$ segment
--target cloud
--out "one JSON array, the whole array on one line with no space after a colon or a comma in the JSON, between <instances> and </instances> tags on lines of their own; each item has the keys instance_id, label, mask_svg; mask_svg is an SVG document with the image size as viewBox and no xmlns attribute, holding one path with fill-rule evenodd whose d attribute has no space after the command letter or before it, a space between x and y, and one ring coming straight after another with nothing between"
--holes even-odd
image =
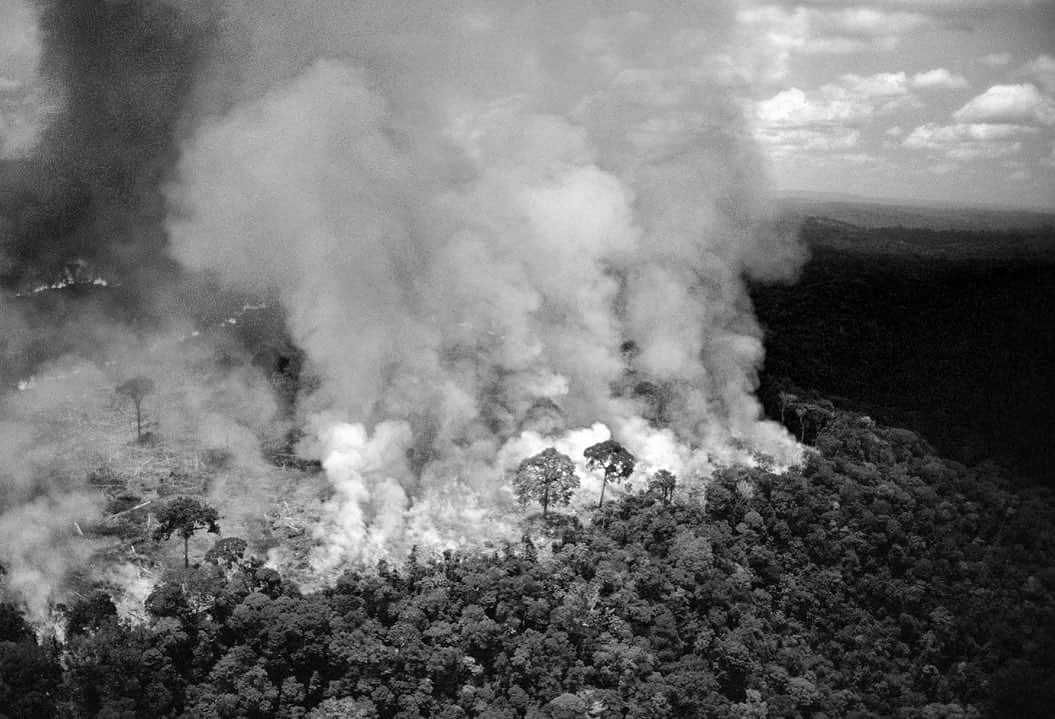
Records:
<instances>
[{"instance_id":1,"label":"cloud","mask_svg":"<svg viewBox=\"0 0 1055 719\"><path fill-rule=\"evenodd\" d=\"M870 104L843 97L829 97L821 93L817 96L812 97L798 88L792 88L776 94L771 98L756 104L756 114L762 125L770 127L805 127L821 125L840 125L858 122L870 116L874 108Z\"/></svg>"},{"instance_id":2,"label":"cloud","mask_svg":"<svg viewBox=\"0 0 1055 719\"><path fill-rule=\"evenodd\" d=\"M908 85L905 72L892 73L882 73L866 76L846 73L835 82L823 85L818 90L807 93L796 87L778 93L769 99L756 104L756 116L766 126L800 126L834 124L856 124L865 122L879 109L892 100L908 96Z\"/></svg>"},{"instance_id":3,"label":"cloud","mask_svg":"<svg viewBox=\"0 0 1055 719\"><path fill-rule=\"evenodd\" d=\"M968 80L961 75L950 73L946 68L938 68L918 73L912 76L910 83L912 87L920 89L961 89L969 86Z\"/></svg>"},{"instance_id":4,"label":"cloud","mask_svg":"<svg viewBox=\"0 0 1055 719\"><path fill-rule=\"evenodd\" d=\"M1005 10L1023 10L1041 6L1049 0L871 0L867 4L873 8L891 10L905 9L916 12L940 15L947 13L957 14L965 10L980 10L984 11ZM848 0L786 0L786 5L824 7L831 6L844 6Z\"/></svg>"},{"instance_id":5,"label":"cloud","mask_svg":"<svg viewBox=\"0 0 1055 719\"><path fill-rule=\"evenodd\" d=\"M928 123L915 129L905 141L906 146L913 146L914 142L924 140L928 142L944 143L963 140L987 142L1019 139L1036 131L1034 128L1011 124L990 124L982 123L968 124L938 125L934 123Z\"/></svg>"},{"instance_id":6,"label":"cloud","mask_svg":"<svg viewBox=\"0 0 1055 719\"><path fill-rule=\"evenodd\" d=\"M818 14L816 20L818 28L823 34L848 38L879 39L897 38L901 35L921 28L930 22L925 15L917 12L887 11L871 8L858 7L841 9Z\"/></svg>"},{"instance_id":7,"label":"cloud","mask_svg":"<svg viewBox=\"0 0 1055 719\"><path fill-rule=\"evenodd\" d=\"M1042 86L1048 93L1055 93L1055 58L1050 55L1043 54L1024 64L1016 73L1016 75L1030 78Z\"/></svg>"},{"instance_id":8,"label":"cloud","mask_svg":"<svg viewBox=\"0 0 1055 719\"><path fill-rule=\"evenodd\" d=\"M766 128L756 132L756 139L769 149L771 156L780 156L801 153L829 152L849 150L857 146L860 139L860 131L841 127L823 129L809 128Z\"/></svg>"},{"instance_id":9,"label":"cloud","mask_svg":"<svg viewBox=\"0 0 1055 719\"><path fill-rule=\"evenodd\" d=\"M991 67L998 67L1010 64L1013 58L1009 52L1000 52L985 55L979 59L981 63Z\"/></svg>"},{"instance_id":10,"label":"cloud","mask_svg":"<svg viewBox=\"0 0 1055 719\"><path fill-rule=\"evenodd\" d=\"M875 115L915 102L908 89L908 80L904 72L867 75L845 74L835 81L808 93L796 86L755 104L756 137L773 152L789 153L795 150L806 152L845 150L856 146L860 139L860 127L868 123Z\"/></svg>"},{"instance_id":11,"label":"cloud","mask_svg":"<svg viewBox=\"0 0 1055 719\"><path fill-rule=\"evenodd\" d=\"M909 80L904 72L888 72L869 75L844 74L837 81L826 84L815 90L807 91L794 87L777 93L771 97L755 104L755 138L770 151L771 157L797 154L846 152L859 146L861 139L861 128L878 116L919 103L909 90Z\"/></svg>"},{"instance_id":12,"label":"cloud","mask_svg":"<svg viewBox=\"0 0 1055 719\"><path fill-rule=\"evenodd\" d=\"M787 11L774 5L742 9L737 16L737 25L746 40L740 44L742 48L739 64L750 68L753 79L771 82L780 81L788 75L792 55L799 52L806 52L810 44L811 31L807 15L803 10Z\"/></svg>"},{"instance_id":13,"label":"cloud","mask_svg":"<svg viewBox=\"0 0 1055 719\"><path fill-rule=\"evenodd\" d=\"M771 82L787 76L791 58L795 55L833 55L858 53L871 50L889 51L897 47L905 35L927 26L931 22L925 14L903 11L888 11L872 8L824 8L803 6L785 7L777 3L749 4L740 10L737 16L738 24L747 39L746 62L759 69L757 76Z\"/></svg>"},{"instance_id":14,"label":"cloud","mask_svg":"<svg viewBox=\"0 0 1055 719\"><path fill-rule=\"evenodd\" d=\"M1055 125L1055 103L1052 99L1041 94L1035 85L1029 84L994 85L983 93L973 98L952 115L960 123L1004 123L1037 122L1049 125Z\"/></svg>"},{"instance_id":15,"label":"cloud","mask_svg":"<svg viewBox=\"0 0 1055 719\"><path fill-rule=\"evenodd\" d=\"M904 72L896 73L880 73L868 76L862 76L854 74L846 74L841 77L838 84L830 86L845 91L847 94L872 98L879 98L905 95L907 91L907 80Z\"/></svg>"},{"instance_id":16,"label":"cloud","mask_svg":"<svg viewBox=\"0 0 1055 719\"><path fill-rule=\"evenodd\" d=\"M948 125L928 123L914 129L901 143L906 148L940 153L950 159L961 161L980 159L991 159L1013 155L1021 151L1023 140L1036 132L1036 128L1006 123L959 123Z\"/></svg>"}]
</instances>

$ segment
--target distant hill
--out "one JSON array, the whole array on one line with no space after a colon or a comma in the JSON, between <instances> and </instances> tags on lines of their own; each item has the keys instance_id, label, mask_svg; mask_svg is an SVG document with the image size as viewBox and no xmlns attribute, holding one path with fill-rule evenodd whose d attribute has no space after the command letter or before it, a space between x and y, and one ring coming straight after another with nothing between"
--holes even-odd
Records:
<instances>
[{"instance_id":1,"label":"distant hill","mask_svg":"<svg viewBox=\"0 0 1055 719\"><path fill-rule=\"evenodd\" d=\"M921 260L957 262L1001 262L1018 261L1055 263L1055 225L1028 228L982 229L945 228L941 229L909 226L904 224L869 227L827 217L807 216L796 220L804 238L814 253L822 250L874 258L880 257L893 262L915 262Z\"/></svg>"},{"instance_id":2,"label":"distant hill","mask_svg":"<svg viewBox=\"0 0 1055 719\"><path fill-rule=\"evenodd\" d=\"M790 219L823 218L864 228L899 227L917 229L987 231L1028 230L1044 228L1055 228L1055 212L973 207L956 207L902 204L851 198L847 196L785 193L779 202L782 213Z\"/></svg>"}]
</instances>

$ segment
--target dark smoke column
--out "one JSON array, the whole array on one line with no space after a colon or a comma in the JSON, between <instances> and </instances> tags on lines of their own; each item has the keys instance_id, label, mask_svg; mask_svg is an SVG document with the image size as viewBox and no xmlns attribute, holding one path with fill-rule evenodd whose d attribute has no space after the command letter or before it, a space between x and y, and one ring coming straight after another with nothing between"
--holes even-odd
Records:
<instances>
[{"instance_id":1,"label":"dark smoke column","mask_svg":"<svg viewBox=\"0 0 1055 719\"><path fill-rule=\"evenodd\" d=\"M33 278L53 278L78 260L119 281L139 301L177 266L164 256L163 205L160 188L174 162L181 118L191 90L198 61L208 43L207 25L199 15L193 18L179 4L150 0L40 0L38 4L43 47L40 72L61 98L61 108L43 134L36 155L6 169L6 197L15 199L3 212L16 220L1 252L6 259L0 285L14 287Z\"/></svg>"}]
</instances>

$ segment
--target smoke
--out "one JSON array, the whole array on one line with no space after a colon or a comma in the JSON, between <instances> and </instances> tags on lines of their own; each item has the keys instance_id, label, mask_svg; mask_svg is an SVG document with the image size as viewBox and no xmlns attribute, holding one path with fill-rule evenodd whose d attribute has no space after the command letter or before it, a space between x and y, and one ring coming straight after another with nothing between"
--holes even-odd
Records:
<instances>
[{"instance_id":1,"label":"smoke","mask_svg":"<svg viewBox=\"0 0 1055 719\"><path fill-rule=\"evenodd\" d=\"M193 14L179 4L155 0L108 2L89 0L39 0L33 4L40 41L35 83L50 99L48 110L31 133L37 139L31 148L23 148L20 161L5 161L0 176L0 191L6 200L2 213L8 227L0 247L0 283L16 288L41 278L51 281L73 262L86 262L109 279L120 278L125 288L138 290L137 301L155 300L153 287L171 283L178 267L164 254L164 202L159 188L174 161L180 123L199 59L208 41L208 26L201 15Z\"/></svg>"},{"instance_id":2,"label":"smoke","mask_svg":"<svg viewBox=\"0 0 1055 719\"><path fill-rule=\"evenodd\" d=\"M156 503L163 485L198 482L199 488L206 476L224 483L232 477L258 473L264 464L260 456L260 440L273 426L277 408L267 382L242 362L227 370L214 363L215 348L207 343L179 344L169 332L144 345L136 335L111 335L105 342L115 358L97 364L72 355L44 365L18 389L0 395L0 563L7 571L1 590L24 602L32 619L45 619L49 603L65 595L73 580L84 584L105 579L108 571L123 576L138 570L131 566L119 571L96 555L112 549L114 539L104 534L107 498L129 492ZM145 430L155 436L155 445L135 443L136 425L132 404L113 391L121 381L142 372L153 379L156 387L144 400ZM225 531L238 531L244 497L259 491L259 487L209 496L224 517ZM227 470L202 472L200 458L211 450L228 456ZM118 542L123 549L149 538L133 535Z\"/></svg>"},{"instance_id":3,"label":"smoke","mask_svg":"<svg viewBox=\"0 0 1055 719\"><path fill-rule=\"evenodd\" d=\"M750 462L755 451L787 464L799 456L794 441L762 416L752 392L762 355L761 335L745 291L744 276L772 279L793 275L802 259L796 241L777 232L768 218L764 173L728 69L734 10L724 2L655 5L631 2L519 3L229 0L214 6L222 20L194 96L176 170L166 188L171 254L190 270L211 273L228 286L277 295L287 311L289 329L321 383L301 404L310 432L302 450L321 458L334 487L312 561L318 573L331 574L347 562L400 553L416 540L440 546L500 535L511 499L504 473L535 448L577 436L615 437L643 459L643 470L669 468L689 479L725 462ZM637 390L645 384L659 388L662 402Z\"/></svg>"},{"instance_id":4,"label":"smoke","mask_svg":"<svg viewBox=\"0 0 1055 719\"><path fill-rule=\"evenodd\" d=\"M25 604L28 617L39 622L45 618L56 591L74 567L81 566L89 559L92 547L79 540L78 523L91 516L91 510L97 508L97 498L87 494L69 493L53 497L42 496L0 515L0 542L4 544L3 559L8 571L5 583L8 590Z\"/></svg>"},{"instance_id":5,"label":"smoke","mask_svg":"<svg viewBox=\"0 0 1055 719\"><path fill-rule=\"evenodd\" d=\"M93 388L102 375L94 367L75 360L56 362L31 392L19 392L0 397L0 564L7 570L6 589L26 603L30 616L38 620L47 616L48 603L56 587L62 583L71 568L83 563L93 550L79 531L99 510L102 498L87 485L82 461L96 459L106 450L81 419L106 403Z\"/></svg>"},{"instance_id":6,"label":"smoke","mask_svg":"<svg viewBox=\"0 0 1055 719\"><path fill-rule=\"evenodd\" d=\"M45 619L49 602L65 597L72 585L101 580L99 552L110 551L97 531L109 494L154 492L172 473L201 485L200 456L229 456L230 469L208 473L219 484L261 466L260 441L282 430L273 393L230 332L218 332L204 323L217 296L203 279L188 276L166 252L162 185L173 168L190 99L213 34L212 4L168 1L18 0L0 7L3 71L13 76L0 79L0 564L8 570L1 591L25 602L33 619ZM150 447L136 445L133 413L114 393L114 387L138 373L154 380L157 390L147 398L147 428L160 444ZM229 529L241 529L241 496L230 494L209 499L232 518ZM102 472L116 482L102 487L91 479ZM118 576L139 571L131 565Z\"/></svg>"},{"instance_id":7,"label":"smoke","mask_svg":"<svg viewBox=\"0 0 1055 719\"><path fill-rule=\"evenodd\" d=\"M311 581L326 581L347 564L405 555L410 549L473 546L511 535L518 517L507 475L523 457L552 445L572 456L584 481L576 504L589 505L600 481L581 464L583 448L613 436L639 458L639 477L665 467L689 483L725 463L752 462L760 451L782 465L796 460L799 448L778 426L764 421L752 393L763 348L742 278L788 278L800 264L799 247L769 222L762 164L741 115L732 3L650 4L627 2L552 4L314 0L40 0L35 3L39 59L34 86L50 98L18 140L18 160L0 159L0 289L0 383L37 376L30 391L0 396L0 560L36 615L94 548L78 531L84 517L98 517L105 498L86 478L91 467L174 464L205 448L229 451L241 472L217 473L207 495L228 519L224 531L249 532L284 479L259 463L259 438L282 430L269 389L237 346L213 337L189 346L221 283L229 291L277 297L314 381L299 399L303 454L323 460L331 492L312 531ZM156 452L128 444L128 415L113 405L113 386L138 373L158 381L149 420L165 445ZM73 288L26 295L59 279Z\"/></svg>"}]
</instances>

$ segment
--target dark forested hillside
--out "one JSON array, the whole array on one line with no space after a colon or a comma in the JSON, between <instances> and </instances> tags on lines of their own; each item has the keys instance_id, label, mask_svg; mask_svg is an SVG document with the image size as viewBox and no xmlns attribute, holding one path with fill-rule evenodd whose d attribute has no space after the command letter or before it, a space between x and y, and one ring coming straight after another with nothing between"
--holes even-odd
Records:
<instances>
[{"instance_id":1,"label":"dark forested hillside","mask_svg":"<svg viewBox=\"0 0 1055 719\"><path fill-rule=\"evenodd\" d=\"M67 610L66 641L36 640L13 606L0 605L0 714L10 717L534 717L1047 717L1055 699L1055 532L1055 514L1048 489L1013 489L993 464L966 467L937 457L912 431L881 428L866 416L835 411L816 427L816 451L803 469L778 476L761 470L725 470L708 485L705 499L680 487L671 503L658 494L631 494L597 512L587 525L560 515L529 531L522 543L478 555L415 559L397 570L382 563L375 572L345 574L330 591L307 596L244 553L245 543L227 538L190 570L174 569L147 600L148 622L135 626L119 621L107 594L87 592Z\"/></svg>"},{"instance_id":2,"label":"dark forested hillside","mask_svg":"<svg viewBox=\"0 0 1055 719\"><path fill-rule=\"evenodd\" d=\"M1011 463L1020 475L1043 481L1055 479L1055 339L1055 233L1050 228L999 233L895 228L866 229L816 218L805 223L802 234L814 253L799 283L789 287L758 286L752 290L758 314L766 330L766 380L771 396L780 376L842 400L843 406L858 407L887 423L918 429L948 455L969 462L992 456Z\"/></svg>"}]
</instances>

